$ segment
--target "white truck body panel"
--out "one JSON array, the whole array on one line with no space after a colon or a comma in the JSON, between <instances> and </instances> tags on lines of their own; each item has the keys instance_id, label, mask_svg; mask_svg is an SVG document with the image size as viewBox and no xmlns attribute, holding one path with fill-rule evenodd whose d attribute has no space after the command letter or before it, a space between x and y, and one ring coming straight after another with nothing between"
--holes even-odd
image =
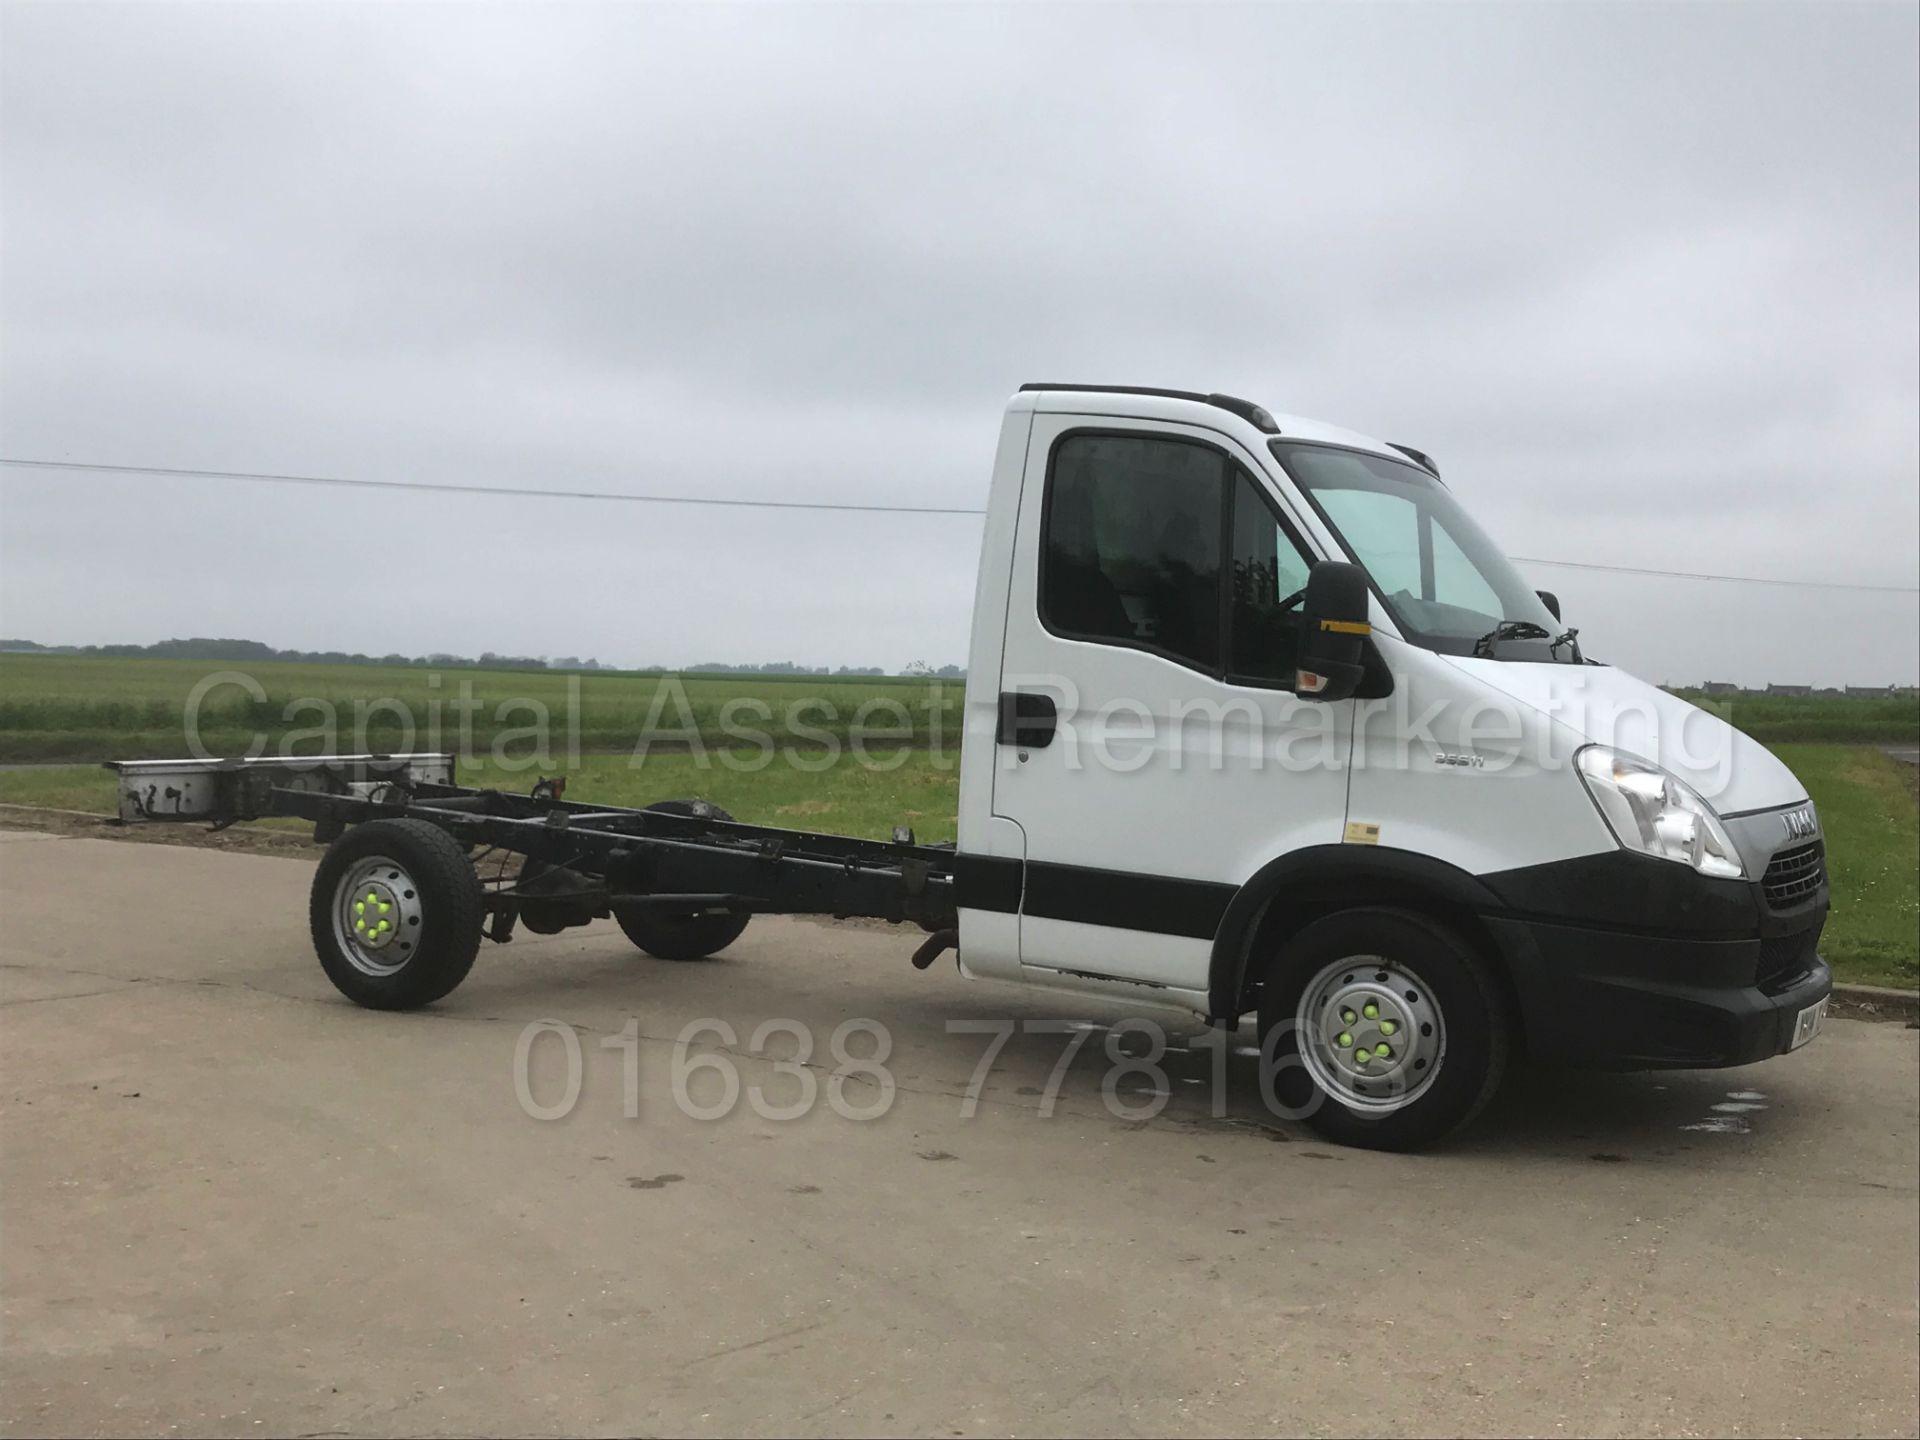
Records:
<instances>
[{"instance_id":1,"label":"white truck body panel","mask_svg":"<svg viewBox=\"0 0 1920 1440\"><path fill-rule=\"evenodd\" d=\"M1316 559L1355 560L1266 446L1271 436L1239 415L1199 400L1112 391L1046 390L1015 395L1004 417L983 537L968 674L959 823L960 854L1020 863L1023 889L1016 913L960 905L960 963L968 973L1205 1009L1213 947L1210 935L1137 928L1106 917L1052 913L1040 890L1074 883L1194 882L1230 895L1269 863L1319 847L1361 844L1434 860L1472 877L1616 851L1619 847L1570 762L1591 741L1655 758L1727 813L1805 804L1805 789L1778 760L1723 721L1609 666L1499 661L1440 654L1404 640L1377 595L1370 601L1374 643L1394 677L1390 697L1321 704L1279 689L1234 685L1154 652L1056 635L1040 616L1041 533L1050 453L1063 436L1089 430L1203 441L1246 468ZM1057 702L1057 738L1042 749L997 742L1003 692L1044 690ZM1405 453L1374 439L1297 417L1275 417L1284 436L1406 461ZM1273 757L1309 738L1320 763L1301 767ZM1225 718L1196 737L1177 722L1210 712Z\"/></svg>"}]
</instances>

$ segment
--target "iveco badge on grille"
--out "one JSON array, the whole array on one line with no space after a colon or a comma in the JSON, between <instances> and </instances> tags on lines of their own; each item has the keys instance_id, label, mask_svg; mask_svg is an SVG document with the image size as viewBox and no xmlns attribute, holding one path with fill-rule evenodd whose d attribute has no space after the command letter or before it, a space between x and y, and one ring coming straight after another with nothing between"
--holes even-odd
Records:
<instances>
[{"instance_id":1,"label":"iveco badge on grille","mask_svg":"<svg viewBox=\"0 0 1920 1440\"><path fill-rule=\"evenodd\" d=\"M1813 812L1810 807L1802 807L1785 813L1781 816L1789 840L1809 839L1815 835L1817 827Z\"/></svg>"}]
</instances>

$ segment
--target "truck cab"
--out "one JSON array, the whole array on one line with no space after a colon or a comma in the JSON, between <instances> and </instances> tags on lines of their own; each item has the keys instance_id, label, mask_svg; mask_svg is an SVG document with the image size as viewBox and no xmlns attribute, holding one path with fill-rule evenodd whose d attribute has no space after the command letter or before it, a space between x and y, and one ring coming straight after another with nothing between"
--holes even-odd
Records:
<instances>
[{"instance_id":1,"label":"truck cab","mask_svg":"<svg viewBox=\"0 0 1920 1440\"><path fill-rule=\"evenodd\" d=\"M1388 1148L1423 1143L1466 1124L1492 1094L1512 1054L1566 1065L1628 1069L1738 1065L1796 1048L1817 1030L1831 983L1816 948L1828 905L1822 831L1805 789L1777 758L1718 718L1584 654L1553 599L1531 589L1420 452L1217 394L1046 383L1022 387L1004 413L984 531L969 661L954 891L963 971L1178 1010L1227 1026L1256 1015L1272 1095L1339 1140Z\"/></svg>"}]
</instances>

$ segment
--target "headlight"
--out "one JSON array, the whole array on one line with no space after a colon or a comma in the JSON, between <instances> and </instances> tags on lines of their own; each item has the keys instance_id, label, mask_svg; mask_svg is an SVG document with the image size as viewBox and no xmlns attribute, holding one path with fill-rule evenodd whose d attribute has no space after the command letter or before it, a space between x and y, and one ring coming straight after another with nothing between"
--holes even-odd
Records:
<instances>
[{"instance_id":1,"label":"headlight","mask_svg":"<svg viewBox=\"0 0 1920 1440\"><path fill-rule=\"evenodd\" d=\"M1723 824L1695 790L1658 767L1603 746L1584 747L1575 758L1583 780L1619 842L1628 849L1690 865L1705 876L1744 879L1744 866Z\"/></svg>"}]
</instances>

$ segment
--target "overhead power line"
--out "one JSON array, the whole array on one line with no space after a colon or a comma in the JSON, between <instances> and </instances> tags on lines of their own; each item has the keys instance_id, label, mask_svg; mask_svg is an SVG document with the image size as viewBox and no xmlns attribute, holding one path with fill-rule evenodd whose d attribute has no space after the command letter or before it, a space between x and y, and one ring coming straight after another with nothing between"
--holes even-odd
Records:
<instances>
[{"instance_id":1,"label":"overhead power line","mask_svg":"<svg viewBox=\"0 0 1920 1440\"><path fill-rule=\"evenodd\" d=\"M1641 567L1547 559L1535 557L1511 556L1514 561L1551 567L1710 581L1725 581L1797 588L1815 588L1889 593L1920 594L1920 586L1902 586L1734 575L1699 572L1688 572Z\"/></svg>"},{"instance_id":2,"label":"overhead power line","mask_svg":"<svg viewBox=\"0 0 1920 1440\"><path fill-rule=\"evenodd\" d=\"M364 479L344 477L63 461L29 458L0 457L0 464L37 469L383 490L716 507L866 513L984 516L984 508L757 499L491 486L451 482ZM1709 581L1899 594L1920 594L1920 587L1736 575L1515 556L1520 563L1590 571Z\"/></svg>"},{"instance_id":3,"label":"overhead power line","mask_svg":"<svg viewBox=\"0 0 1920 1440\"><path fill-rule=\"evenodd\" d=\"M910 513L944 515L984 515L978 507L947 507L641 494L618 492L487 486L461 483L400 480L373 480L356 478L76 462L0 457L0 464L52 470L95 472L382 490L393 490L656 504L702 505L741 508L877 513Z\"/></svg>"}]
</instances>

